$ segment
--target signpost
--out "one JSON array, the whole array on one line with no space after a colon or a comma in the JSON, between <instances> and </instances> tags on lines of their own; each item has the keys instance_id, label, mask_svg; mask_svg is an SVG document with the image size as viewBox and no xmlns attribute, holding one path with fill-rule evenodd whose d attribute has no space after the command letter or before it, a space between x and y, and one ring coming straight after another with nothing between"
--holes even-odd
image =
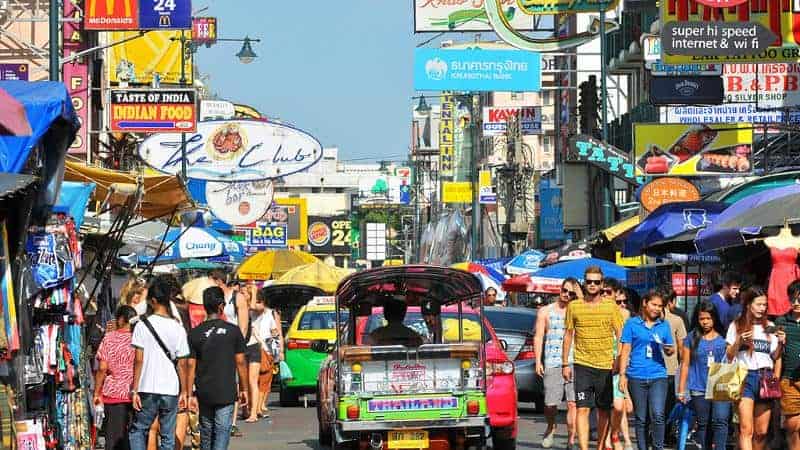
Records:
<instances>
[{"instance_id":1,"label":"signpost","mask_svg":"<svg viewBox=\"0 0 800 450\"><path fill-rule=\"evenodd\" d=\"M188 132L195 131L197 127L196 112L196 91L192 89L168 89L162 90L140 89L111 90L111 131L152 133L165 132Z\"/></svg>"}]
</instances>

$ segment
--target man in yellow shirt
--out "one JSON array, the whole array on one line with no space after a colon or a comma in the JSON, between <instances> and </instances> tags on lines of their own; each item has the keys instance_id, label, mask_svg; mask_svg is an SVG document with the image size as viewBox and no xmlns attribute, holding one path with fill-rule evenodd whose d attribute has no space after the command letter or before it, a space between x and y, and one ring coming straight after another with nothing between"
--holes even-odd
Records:
<instances>
[{"instance_id":1,"label":"man in yellow shirt","mask_svg":"<svg viewBox=\"0 0 800 450\"><path fill-rule=\"evenodd\" d=\"M584 276L586 294L583 300L577 300L570 303L566 311L564 343L562 353L562 373L567 382L574 382L577 411L577 432L580 450L588 450L589 442L589 415L592 407L598 409L598 448L603 449L609 426L609 414L613 406L613 398L614 338L619 339L623 322L620 311L615 302L601 295L603 279L602 270L596 266L591 266L586 269ZM569 355L574 342L574 373L569 364Z\"/></svg>"}]
</instances>

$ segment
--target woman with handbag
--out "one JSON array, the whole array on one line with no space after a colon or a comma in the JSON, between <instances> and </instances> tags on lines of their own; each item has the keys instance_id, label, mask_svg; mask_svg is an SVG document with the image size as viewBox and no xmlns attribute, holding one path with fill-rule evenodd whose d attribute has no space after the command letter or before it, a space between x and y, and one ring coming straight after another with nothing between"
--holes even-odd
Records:
<instances>
[{"instance_id":1,"label":"woman with handbag","mask_svg":"<svg viewBox=\"0 0 800 450\"><path fill-rule=\"evenodd\" d=\"M256 420L260 417L269 417L269 412L266 406L272 379L272 365L277 359L275 340L278 334L279 326L276 322L273 311L267 307L267 300L262 289L257 294L252 308L255 316L252 322L252 334L262 358L256 378L251 400L252 405L250 416L246 421L251 422Z\"/></svg>"},{"instance_id":2,"label":"woman with handbag","mask_svg":"<svg viewBox=\"0 0 800 450\"><path fill-rule=\"evenodd\" d=\"M747 366L748 373L743 385L738 408L740 429L739 434L739 450L761 450L766 448L773 399L780 398L779 381L774 377L773 370L776 361L780 359L785 336L778 337L775 333L774 326L767 318L767 296L764 290L756 285L741 293L742 313L738 319L730 325L727 334L727 357L731 360L736 359Z\"/></svg>"},{"instance_id":3,"label":"woman with handbag","mask_svg":"<svg viewBox=\"0 0 800 450\"><path fill-rule=\"evenodd\" d=\"M727 360L727 344L723 336L724 330L715 305L709 301L704 301L696 307L692 321L691 332L684 340L678 394L678 400L685 404L688 403L693 412L697 422L697 430L694 438L701 450L710 450L713 446L718 449L726 449L731 402L706 400L706 393L709 368L713 363L719 363ZM711 429L709 434L709 424Z\"/></svg>"}]
</instances>

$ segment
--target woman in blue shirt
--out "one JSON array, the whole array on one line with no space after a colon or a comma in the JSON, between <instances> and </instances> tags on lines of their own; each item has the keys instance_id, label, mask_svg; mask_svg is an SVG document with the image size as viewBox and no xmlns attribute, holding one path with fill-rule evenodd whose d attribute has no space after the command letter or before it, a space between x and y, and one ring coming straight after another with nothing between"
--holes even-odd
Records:
<instances>
[{"instance_id":1,"label":"woman in blue shirt","mask_svg":"<svg viewBox=\"0 0 800 450\"><path fill-rule=\"evenodd\" d=\"M651 292L643 297L639 316L630 318L624 325L621 336L619 389L631 397L634 408L637 443L639 450L647 450L647 414L649 410L652 436L652 449L662 450L664 446L665 422L665 403L668 388L667 373L664 357L674 354L675 347L669 323L662 319L664 302L659 294Z\"/></svg>"},{"instance_id":2,"label":"woman in blue shirt","mask_svg":"<svg viewBox=\"0 0 800 450\"><path fill-rule=\"evenodd\" d=\"M709 301L704 301L696 307L692 323L692 332L685 338L682 355L678 399L684 403L689 403L697 420L697 428L695 439L699 444L701 450L711 449L713 444L716 449L725 449L726 445L731 407L731 402L706 400L705 396L709 366L713 363L725 362L727 358L726 353L727 344L723 336L724 330L715 305ZM710 424L712 433L707 433Z\"/></svg>"}]
</instances>

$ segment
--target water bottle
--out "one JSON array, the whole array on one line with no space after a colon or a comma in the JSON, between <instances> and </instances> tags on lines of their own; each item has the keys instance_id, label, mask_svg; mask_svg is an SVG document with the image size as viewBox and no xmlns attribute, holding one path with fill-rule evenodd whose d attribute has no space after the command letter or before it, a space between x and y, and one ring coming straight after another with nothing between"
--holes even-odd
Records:
<instances>
[{"instance_id":1,"label":"water bottle","mask_svg":"<svg viewBox=\"0 0 800 450\"><path fill-rule=\"evenodd\" d=\"M97 430L101 429L103 424L104 416L104 404L100 404L95 407L95 426Z\"/></svg>"}]
</instances>

